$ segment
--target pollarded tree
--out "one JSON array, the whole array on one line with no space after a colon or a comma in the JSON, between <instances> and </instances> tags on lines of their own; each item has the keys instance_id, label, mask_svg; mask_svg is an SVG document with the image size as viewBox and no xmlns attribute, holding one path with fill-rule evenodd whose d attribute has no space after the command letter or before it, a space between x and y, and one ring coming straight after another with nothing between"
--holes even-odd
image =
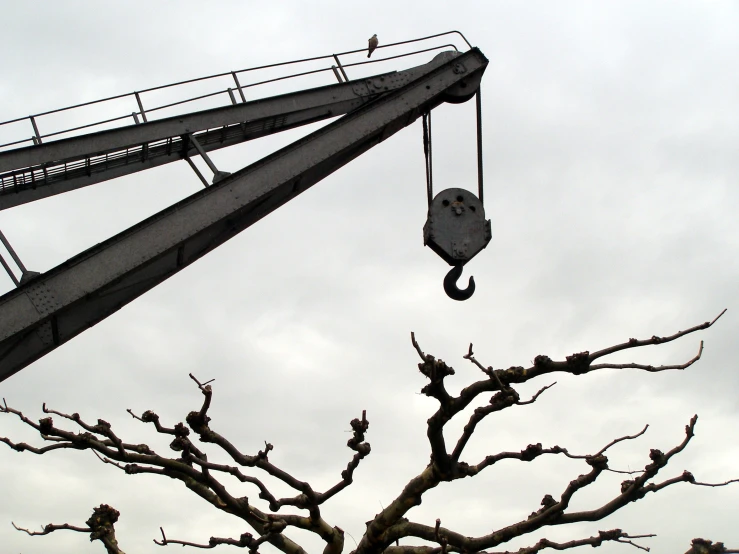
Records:
<instances>
[{"instance_id":1,"label":"pollarded tree","mask_svg":"<svg viewBox=\"0 0 739 554\"><path fill-rule=\"evenodd\" d=\"M606 355L625 350L666 343L712 326L723 312L716 319L666 337L655 336L644 340L635 339L594 352L579 352L559 362L542 355L536 357L531 367L487 368L474 357L471 344L464 358L479 368L484 377L453 396L446 389L445 380L454 374L453 367L423 351L411 333L412 343L422 361L418 367L429 383L420 392L438 401L438 410L428 419L427 434L431 452L429 464L405 485L393 501L367 523L366 530L351 554L392 554L501 553L507 542L550 526L601 520L631 503L679 483L697 486L724 486L739 479L718 483L699 482L689 471L659 480L670 459L687 447L696 429L697 415L686 424L684 440L665 453L653 448L642 470L630 472L610 501L582 512L570 509L571 499L606 472L619 471L610 467L607 452L621 442L637 438L647 430L612 440L591 454L578 454L558 445L530 444L518 452L498 452L475 462L464 461L464 449L484 418L511 407L532 404L553 384L544 385L530 399L522 400L513 386L557 372L579 375L604 369L631 368L652 372L686 369L700 359L703 342L696 356L683 364L655 366L636 363L617 364L601 361ZM143 423L151 423L158 433L174 437L169 447L180 455L174 458L160 455L147 445L124 442L108 422L99 419L96 424L87 423L76 413L68 414L42 406L47 416L35 422L4 402L0 412L17 416L22 422L38 431L47 445L38 447L1 438L13 450L41 455L61 449L92 450L100 460L130 474L157 474L178 480L213 507L245 521L257 535L246 532L237 538L212 537L204 544L167 538L163 530L159 545L179 544L205 549L228 544L256 553L261 544L268 543L286 554L305 554L303 548L287 536L292 527L315 533L325 544L323 554L341 554L344 550L344 530L323 519L321 506L350 485L361 460L371 453L365 438L369 425L366 413L350 422L353 435L346 445L355 453L336 484L322 492L270 462L271 443L253 455L246 454L211 427L208 412L214 394L211 385L190 375L204 397L201 408L186 415L185 421L168 428L153 411L130 415ZM545 494L538 509L525 518L481 536L467 536L464 529L454 530L443 527L439 518L432 524L407 519L412 508L421 504L424 494L441 483L472 478L502 460L529 462L543 456L562 456L582 462L586 469L557 494ZM109 554L123 554L113 528L120 514L107 504L96 508L84 527L48 524L39 533L16 527L32 535L44 535L63 529L89 533L91 540L100 540ZM618 528L560 543L545 539L518 550L518 554L534 554L547 549L564 550L582 546L598 547L605 542L623 543L647 551L641 542L653 535L632 535ZM445 426L458 414L488 392L494 395L475 409L455 442L444 435ZM257 493L263 507L222 484L223 475L233 476ZM293 489L296 495L278 499L258 476L261 471ZM688 554L738 552L707 540L695 539ZM212 444L229 462L216 462L191 439L196 435L200 443ZM51 415L74 422L83 431L73 432L56 426Z\"/></svg>"}]
</instances>

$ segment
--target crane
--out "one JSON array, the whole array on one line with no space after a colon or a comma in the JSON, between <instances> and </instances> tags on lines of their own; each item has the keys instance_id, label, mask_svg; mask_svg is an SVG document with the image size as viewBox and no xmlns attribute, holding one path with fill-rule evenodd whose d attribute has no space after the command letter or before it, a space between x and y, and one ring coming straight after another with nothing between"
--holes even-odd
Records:
<instances>
[{"instance_id":1,"label":"crane","mask_svg":"<svg viewBox=\"0 0 739 554\"><path fill-rule=\"evenodd\" d=\"M231 72L236 86L227 90L232 104L153 120L141 101L141 91L132 93L140 110L119 119L131 118L125 125L86 133L86 126L73 129L84 133L51 141L39 132L35 116L28 117L34 131L33 137L0 146L0 211L12 207L179 160L189 162L205 186L201 190L41 274L25 270L16 288L0 297L0 382L99 322L247 228L354 159L445 102L458 103L471 99L477 92L488 61L481 51L468 44L467 51L444 50L423 65L349 81L337 55L331 55L337 64L330 68L339 82L248 102L236 72ZM216 169L207 152L340 115L338 119L258 161L230 174ZM209 183L190 158L200 155L214 173Z\"/></svg>"}]
</instances>

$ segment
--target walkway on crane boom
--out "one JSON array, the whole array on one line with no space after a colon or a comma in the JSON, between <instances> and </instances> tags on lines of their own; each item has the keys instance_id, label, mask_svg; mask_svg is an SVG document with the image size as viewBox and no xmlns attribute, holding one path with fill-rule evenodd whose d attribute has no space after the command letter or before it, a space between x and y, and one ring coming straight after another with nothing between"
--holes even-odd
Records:
<instances>
[{"instance_id":1,"label":"walkway on crane boom","mask_svg":"<svg viewBox=\"0 0 739 554\"><path fill-rule=\"evenodd\" d=\"M277 64L195 79L104 99L1 123L0 127L29 118L36 136L1 145L0 148L28 142L33 145L0 152L0 210L183 159L188 161L205 185L210 185L189 158L201 154L214 172L213 183L223 177L207 156L208 152L264 136L348 113L366 103L401 87L438 65L437 58L427 64L402 71L395 71L347 81L344 68L366 65L451 47L458 50L452 43L373 60L341 65L338 56L367 51L365 49ZM128 96L135 97L140 111L44 135L39 134L37 120L40 116L72 110L117 99ZM242 102L238 104L231 88L145 110L141 98L142 93L232 75ZM332 70L340 83L246 102L244 89L266 83ZM342 78L335 66L275 78L242 86L236 73L325 59L335 60L341 70ZM228 92L230 105L150 121L151 113ZM48 138L127 120L133 120L134 124L46 142ZM465 37L456 31L386 45L379 48L388 48L455 33Z\"/></svg>"},{"instance_id":2,"label":"walkway on crane boom","mask_svg":"<svg viewBox=\"0 0 739 554\"><path fill-rule=\"evenodd\" d=\"M48 271L21 282L17 288L0 297L0 382L105 318L228 240L340 168L444 102L459 103L471 99L477 92L488 61L476 47L464 53L445 52L436 56L439 62L412 81L362 106L270 155L224 178Z\"/></svg>"}]
</instances>

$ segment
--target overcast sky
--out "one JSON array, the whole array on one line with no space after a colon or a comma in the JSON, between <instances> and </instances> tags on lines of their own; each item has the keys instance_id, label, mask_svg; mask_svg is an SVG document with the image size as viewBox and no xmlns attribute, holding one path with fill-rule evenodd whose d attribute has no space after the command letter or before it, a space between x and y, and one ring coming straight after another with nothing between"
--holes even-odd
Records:
<instances>
[{"instance_id":1,"label":"overcast sky","mask_svg":"<svg viewBox=\"0 0 739 554\"><path fill-rule=\"evenodd\" d=\"M43 404L93 420L104 417L127 442L165 445L152 430L124 413L153 409L171 426L202 403L188 373L214 381L213 427L252 455L268 440L276 446L270 460L322 491L333 485L352 454L345 446L351 419L367 411L372 452L355 473L355 484L324 507L325 519L347 531L347 552L360 539L365 525L429 461L425 423L438 404L418 393L425 383L409 335L414 330L422 347L457 368L448 386L456 392L482 375L462 357L471 341L481 362L498 368L529 364L538 353L561 359L574 352L599 349L632 337L666 335L727 313L714 328L673 343L616 358L650 363L679 363L692 357L705 339L704 359L685 372L653 374L630 370L542 378L519 388L523 397L556 379L559 383L533 404L486 419L469 448L468 461L538 442L585 454L650 423L646 436L612 450L612 467L635 470L646 465L650 448L668 450L681 441L691 415L700 414L695 438L662 477L690 470L702 481L718 482L739 477L738 361L739 207L739 5L735 2L499 2L493 1L419 2L92 1L0 2L3 26L0 68L0 121L189 78L363 47L374 32L382 44L458 29L491 60L482 81L486 209L494 235L488 247L464 269L477 280L477 293L464 304L447 299L440 284L449 267L421 242L427 207L420 121L406 128L176 276L0 385L0 397L36 420ZM155 552L160 525L170 537L200 542L248 531L238 519L218 513L176 481L125 474L82 451L39 457L0 448L0 542L3 552L101 553L102 546L72 532L31 539L9 525L83 524L94 506L107 502L122 512L117 531L124 551L137 554ZM189 167L180 162L1 212L0 226L30 270L45 271L203 187ZM408 517L431 526L435 519L466 535L481 535L526 517L547 493L557 496L587 466L551 457L530 464L502 463L473 479L439 486ZM601 522L546 530L506 546L513 550L540 539L572 540L617 527L634 534L657 533L659 537L641 542L657 552L684 552L698 535L739 548L739 486L711 489L681 485L650 496ZM474 102L442 106L434 112L435 189L476 186ZM213 153L218 168L233 172L317 127L309 127ZM622 476L608 475L573 504L578 509L598 506L617 493ZM0 417L0 436L42 442L12 417ZM351 73L353 77L426 63L433 53ZM321 543L292 531L288 534L314 553ZM631 546L609 544L600 553L628 552ZM12 289L10 278L0 274L1 293ZM235 485L234 491L257 499L254 490ZM311 84L331 84L331 72ZM447 435L461 430L465 414ZM55 123L40 119L42 133Z\"/></svg>"}]
</instances>

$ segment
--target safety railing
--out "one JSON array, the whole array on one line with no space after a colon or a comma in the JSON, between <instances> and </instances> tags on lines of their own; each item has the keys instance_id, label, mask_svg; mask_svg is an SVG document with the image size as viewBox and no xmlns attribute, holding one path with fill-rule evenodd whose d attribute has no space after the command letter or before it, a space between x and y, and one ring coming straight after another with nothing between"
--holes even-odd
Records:
<instances>
[{"instance_id":1,"label":"safety railing","mask_svg":"<svg viewBox=\"0 0 739 554\"><path fill-rule=\"evenodd\" d=\"M331 72L340 81L347 80L346 69L364 66L449 48L458 49L454 43L447 43L364 61L342 63L341 58L368 51L366 48L248 68L191 79L96 100L0 122L0 135L20 137L0 145L0 151L44 143L49 139L62 139L83 132L93 132L126 125L145 123L158 116L166 117L196 111L193 105L204 100L210 101L207 107L222 105L224 99L226 103L248 102L246 92L255 87L322 73ZM82 109L126 100L135 107L133 111L128 111L124 114L80 124ZM195 83L201 84L225 78L232 80L231 86L220 88L184 98L176 98L177 90ZM250 78L256 72L314 62L321 63L320 67L267 78L256 78L250 82L242 83L244 77ZM473 48L460 31L449 31L433 35L378 46L377 51L428 41L457 34L468 48ZM172 93L164 103L146 108L143 95L163 92ZM43 133L41 129L52 116L63 116L62 119L74 124ZM12 125L24 125L24 121L28 123L25 129L9 130ZM170 108L186 107L190 108L175 114ZM332 64L328 67L323 66L327 60ZM250 94L249 100L258 99ZM108 113L113 110L103 109Z\"/></svg>"}]
</instances>

